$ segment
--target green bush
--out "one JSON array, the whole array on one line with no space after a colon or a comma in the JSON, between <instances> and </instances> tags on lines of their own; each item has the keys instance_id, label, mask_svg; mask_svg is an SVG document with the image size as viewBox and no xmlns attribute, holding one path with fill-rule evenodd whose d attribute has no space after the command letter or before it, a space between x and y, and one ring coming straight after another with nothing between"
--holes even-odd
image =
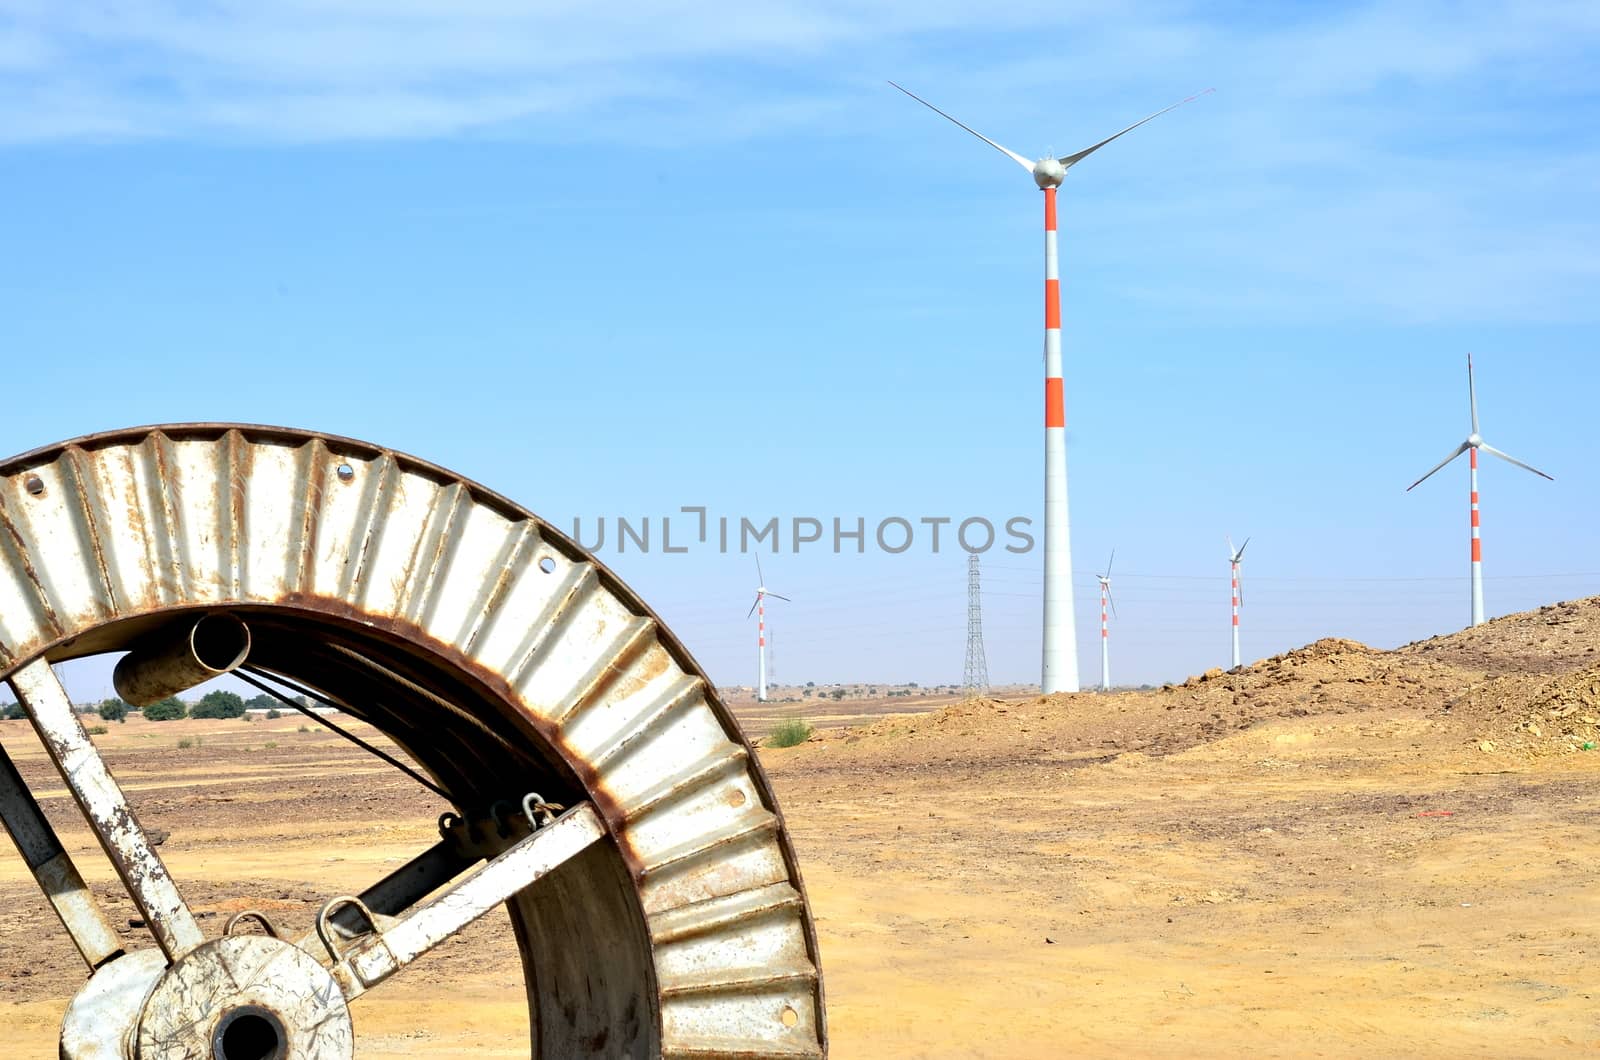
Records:
<instances>
[{"instance_id":1,"label":"green bush","mask_svg":"<svg viewBox=\"0 0 1600 1060\"><path fill-rule=\"evenodd\" d=\"M180 739L177 744L178 749L186 750L198 746L201 741L185 737Z\"/></svg>"},{"instance_id":2,"label":"green bush","mask_svg":"<svg viewBox=\"0 0 1600 1060\"><path fill-rule=\"evenodd\" d=\"M275 720L282 717L282 712L274 707L267 710L265 716L269 720Z\"/></svg>"},{"instance_id":3,"label":"green bush","mask_svg":"<svg viewBox=\"0 0 1600 1060\"><path fill-rule=\"evenodd\" d=\"M26 717L24 710L18 703L13 702L0 706L0 720L19 720Z\"/></svg>"},{"instance_id":4,"label":"green bush","mask_svg":"<svg viewBox=\"0 0 1600 1060\"><path fill-rule=\"evenodd\" d=\"M776 748L792 747L806 741L814 731L813 727L802 719L790 719L780 723L771 730L766 741L768 746Z\"/></svg>"},{"instance_id":5,"label":"green bush","mask_svg":"<svg viewBox=\"0 0 1600 1060\"><path fill-rule=\"evenodd\" d=\"M183 701L174 696L143 708L143 715L147 720L157 722L184 719L188 714L188 710Z\"/></svg>"},{"instance_id":6,"label":"green bush","mask_svg":"<svg viewBox=\"0 0 1600 1060\"><path fill-rule=\"evenodd\" d=\"M115 697L102 701L98 707L98 714L105 721L125 722L128 709L127 704L119 698Z\"/></svg>"},{"instance_id":7,"label":"green bush","mask_svg":"<svg viewBox=\"0 0 1600 1060\"><path fill-rule=\"evenodd\" d=\"M232 719L244 716L246 709L244 700L237 693L221 690L216 690L205 694L190 712L190 717L205 719Z\"/></svg>"},{"instance_id":8,"label":"green bush","mask_svg":"<svg viewBox=\"0 0 1600 1060\"><path fill-rule=\"evenodd\" d=\"M86 731L89 735L104 735L108 733L108 728L104 725L96 725L87 728Z\"/></svg>"}]
</instances>

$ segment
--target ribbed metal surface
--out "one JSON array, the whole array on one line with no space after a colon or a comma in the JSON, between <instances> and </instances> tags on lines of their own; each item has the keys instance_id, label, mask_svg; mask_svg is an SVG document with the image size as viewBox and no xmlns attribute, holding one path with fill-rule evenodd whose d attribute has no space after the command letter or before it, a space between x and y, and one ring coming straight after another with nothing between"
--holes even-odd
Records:
<instances>
[{"instance_id":1,"label":"ribbed metal surface","mask_svg":"<svg viewBox=\"0 0 1600 1060\"><path fill-rule=\"evenodd\" d=\"M326 619L458 677L515 722L516 735L578 779L603 816L627 883L623 897L643 920L652 1015L608 1047L588 1029L589 1051L609 1055L824 1056L826 1036L814 936L798 872L771 790L732 719L686 651L614 575L543 521L481 487L419 460L357 441L276 428L199 424L140 429L79 439L13 459L0 468L0 667L6 676L42 654L58 659L121 645L126 631L174 609L239 608L291 623L299 616ZM542 966L575 960L558 953L562 895L593 925L607 919L581 895L606 887L558 878L515 910L530 974L536 1054L577 1047L579 1018L565 1039L550 1008L561 982L606 980L605 970L546 971ZM487 734L504 733L484 705L448 704ZM576 871L604 875L599 856L573 862ZM433 762L448 785L452 763Z\"/></svg>"}]
</instances>

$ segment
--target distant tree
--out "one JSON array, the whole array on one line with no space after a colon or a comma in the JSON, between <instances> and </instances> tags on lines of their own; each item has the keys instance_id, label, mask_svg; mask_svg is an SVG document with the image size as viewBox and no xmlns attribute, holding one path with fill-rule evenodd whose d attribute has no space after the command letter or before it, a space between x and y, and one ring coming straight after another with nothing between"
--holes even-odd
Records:
<instances>
[{"instance_id":1,"label":"distant tree","mask_svg":"<svg viewBox=\"0 0 1600 1060\"><path fill-rule=\"evenodd\" d=\"M102 701L98 707L98 714L103 720L125 723L128 710L127 704L119 698L113 697Z\"/></svg>"},{"instance_id":2,"label":"distant tree","mask_svg":"<svg viewBox=\"0 0 1600 1060\"><path fill-rule=\"evenodd\" d=\"M834 689L831 694L836 701L843 699L846 693L844 689Z\"/></svg>"},{"instance_id":3,"label":"distant tree","mask_svg":"<svg viewBox=\"0 0 1600 1060\"><path fill-rule=\"evenodd\" d=\"M172 696L143 708L143 715L148 721L159 722L184 719L189 713L186 704L176 696Z\"/></svg>"},{"instance_id":4,"label":"distant tree","mask_svg":"<svg viewBox=\"0 0 1600 1060\"><path fill-rule=\"evenodd\" d=\"M282 716L282 712L274 707L267 710L265 717L269 720L274 720L279 718Z\"/></svg>"},{"instance_id":5,"label":"distant tree","mask_svg":"<svg viewBox=\"0 0 1600 1060\"><path fill-rule=\"evenodd\" d=\"M0 720L19 720L25 718L26 714L20 704L13 702L0 705Z\"/></svg>"},{"instance_id":6,"label":"distant tree","mask_svg":"<svg viewBox=\"0 0 1600 1060\"><path fill-rule=\"evenodd\" d=\"M245 701L245 706L249 708L256 709L269 710L277 707L279 701L275 698L264 693L261 693Z\"/></svg>"},{"instance_id":7,"label":"distant tree","mask_svg":"<svg viewBox=\"0 0 1600 1060\"><path fill-rule=\"evenodd\" d=\"M205 694L190 712L190 717L206 719L230 719L243 717L246 710L245 701L236 693L223 690L215 690Z\"/></svg>"}]
</instances>

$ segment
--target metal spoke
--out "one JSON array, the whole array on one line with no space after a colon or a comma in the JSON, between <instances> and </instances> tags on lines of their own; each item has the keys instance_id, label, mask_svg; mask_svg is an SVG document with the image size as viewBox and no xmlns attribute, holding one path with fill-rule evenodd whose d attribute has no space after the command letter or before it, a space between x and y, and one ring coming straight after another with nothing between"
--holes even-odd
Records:
<instances>
[{"instance_id":1,"label":"metal spoke","mask_svg":"<svg viewBox=\"0 0 1600 1060\"><path fill-rule=\"evenodd\" d=\"M318 915L318 931L335 964L330 970L348 1001L372 988L578 854L605 835L605 828L592 806L586 802L523 839L442 894L384 927L360 899L347 897L331 900ZM331 919L346 906L365 912L373 933L353 943L348 954L342 952L331 930Z\"/></svg>"},{"instance_id":2,"label":"metal spoke","mask_svg":"<svg viewBox=\"0 0 1600 1060\"><path fill-rule=\"evenodd\" d=\"M123 794L74 712L64 688L46 660L41 659L12 674L8 682L30 718L45 747L166 957L172 961L205 941L202 932Z\"/></svg>"},{"instance_id":3,"label":"metal spoke","mask_svg":"<svg viewBox=\"0 0 1600 1060\"><path fill-rule=\"evenodd\" d=\"M0 746L0 818L33 876L51 903L91 971L124 953L121 939L95 899L4 748Z\"/></svg>"}]
</instances>

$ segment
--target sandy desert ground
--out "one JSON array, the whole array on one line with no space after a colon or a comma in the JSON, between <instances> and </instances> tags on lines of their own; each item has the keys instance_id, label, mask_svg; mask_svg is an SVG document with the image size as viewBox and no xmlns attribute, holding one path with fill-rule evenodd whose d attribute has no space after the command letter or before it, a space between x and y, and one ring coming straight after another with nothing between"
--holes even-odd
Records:
<instances>
[{"instance_id":1,"label":"sandy desert ground","mask_svg":"<svg viewBox=\"0 0 1600 1060\"><path fill-rule=\"evenodd\" d=\"M795 839L818 923L834 1057L1186 1057L1557 1057L1600 1051L1600 819L1595 815L1600 743L1600 599L1550 607L1388 653L1337 640L1156 691L918 705L922 713L899 715L906 702L829 705L844 716L800 747L762 752ZM335 736L288 716L275 722L128 722L97 738L147 826L172 831L161 851L208 928L239 907L262 908L298 932L323 898L372 881L430 841L439 800ZM361 1057L526 1056L517 961L498 914L355 1006ZM0 854L0 1021L9 1057L52 1057L59 1013L83 977L75 954L10 848ZM0 733L120 924L133 915L23 722L5 722ZM773 719L749 713L753 736Z\"/></svg>"}]
</instances>

